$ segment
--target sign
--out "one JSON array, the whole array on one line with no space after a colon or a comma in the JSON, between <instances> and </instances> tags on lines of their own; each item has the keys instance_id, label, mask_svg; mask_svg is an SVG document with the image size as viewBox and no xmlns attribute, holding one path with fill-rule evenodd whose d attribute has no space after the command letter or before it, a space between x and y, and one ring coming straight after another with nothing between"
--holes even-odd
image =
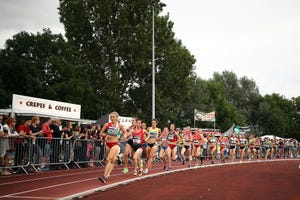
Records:
<instances>
[{"instance_id":1,"label":"sign","mask_svg":"<svg viewBox=\"0 0 300 200\"><path fill-rule=\"evenodd\" d=\"M128 117L118 116L118 119L121 124L123 124L124 128L127 129L132 125L132 117ZM111 122L110 117L109 115L109 122Z\"/></svg>"},{"instance_id":2,"label":"sign","mask_svg":"<svg viewBox=\"0 0 300 200\"><path fill-rule=\"evenodd\" d=\"M64 117L71 118L80 119L81 111L81 105L73 104L62 102L32 97L14 94L13 93L12 108L12 109L18 111L18 112L31 113L36 115L40 114L51 115L57 117Z\"/></svg>"},{"instance_id":3,"label":"sign","mask_svg":"<svg viewBox=\"0 0 300 200\"><path fill-rule=\"evenodd\" d=\"M215 122L216 120L215 115L215 111L208 113L201 112L195 109L194 118L195 121L202 121Z\"/></svg>"}]
</instances>

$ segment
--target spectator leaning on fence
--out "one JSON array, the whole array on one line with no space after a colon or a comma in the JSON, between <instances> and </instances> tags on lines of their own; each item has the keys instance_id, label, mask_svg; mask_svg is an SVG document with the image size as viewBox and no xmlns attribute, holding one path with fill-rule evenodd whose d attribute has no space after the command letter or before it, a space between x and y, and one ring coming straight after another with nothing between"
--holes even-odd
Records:
<instances>
[{"instance_id":1,"label":"spectator leaning on fence","mask_svg":"<svg viewBox=\"0 0 300 200\"><path fill-rule=\"evenodd\" d=\"M43 142L42 147L41 147L43 151L42 164L42 170L47 171L49 170L49 165L51 150L51 142L53 130L50 128L51 122L52 124L52 119L50 118L49 117L47 121L43 123L42 127L43 133Z\"/></svg>"},{"instance_id":2,"label":"spectator leaning on fence","mask_svg":"<svg viewBox=\"0 0 300 200\"><path fill-rule=\"evenodd\" d=\"M3 170L2 174L5 175L9 175L11 174L8 169L9 165L9 161L8 152L9 150L14 151L15 151L15 149L13 143L8 139L11 137L17 137L20 135L15 131L16 119L13 117L9 117L3 127L3 130L4 134L1 140L2 140L1 147L1 160L4 160L4 164L5 168Z\"/></svg>"}]
</instances>

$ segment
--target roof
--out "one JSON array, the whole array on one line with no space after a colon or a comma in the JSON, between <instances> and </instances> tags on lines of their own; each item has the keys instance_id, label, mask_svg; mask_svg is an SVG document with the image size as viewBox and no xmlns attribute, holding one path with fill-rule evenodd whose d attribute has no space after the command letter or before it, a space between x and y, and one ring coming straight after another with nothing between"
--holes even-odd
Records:
<instances>
[{"instance_id":1,"label":"roof","mask_svg":"<svg viewBox=\"0 0 300 200\"><path fill-rule=\"evenodd\" d=\"M39 113L31 112L25 112L21 110L18 110L9 108L7 109L0 109L0 114L7 115L11 115L9 114L14 113L18 115L19 116L37 116L46 118L50 117L51 118L57 118L57 116L43 114ZM83 124L92 124L96 123L96 120L84 119L71 118L63 117L58 117L59 119L68 121L79 122Z\"/></svg>"}]
</instances>

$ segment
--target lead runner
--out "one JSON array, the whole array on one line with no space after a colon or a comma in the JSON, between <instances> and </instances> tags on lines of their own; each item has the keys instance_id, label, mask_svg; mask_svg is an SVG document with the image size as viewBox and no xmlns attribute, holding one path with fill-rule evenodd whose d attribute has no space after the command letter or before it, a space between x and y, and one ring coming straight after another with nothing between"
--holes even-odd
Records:
<instances>
[{"instance_id":1,"label":"lead runner","mask_svg":"<svg viewBox=\"0 0 300 200\"><path fill-rule=\"evenodd\" d=\"M101 182L106 183L107 180L114 167L114 164L120 151L119 137L118 137L121 133L123 136L123 140L125 136L125 131L124 127L118 120L118 116L119 116L117 112L114 112L110 113L110 118L111 122L107 123L106 122L101 130L100 134L104 139L105 137L106 149L106 163L104 172L103 176L100 176L99 179Z\"/></svg>"}]
</instances>

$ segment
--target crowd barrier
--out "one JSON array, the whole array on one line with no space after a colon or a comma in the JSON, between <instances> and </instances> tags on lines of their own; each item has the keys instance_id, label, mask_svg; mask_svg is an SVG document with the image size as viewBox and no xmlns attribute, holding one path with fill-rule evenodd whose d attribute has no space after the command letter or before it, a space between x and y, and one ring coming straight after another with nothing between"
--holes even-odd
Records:
<instances>
[{"instance_id":1,"label":"crowd barrier","mask_svg":"<svg viewBox=\"0 0 300 200\"><path fill-rule=\"evenodd\" d=\"M40 137L34 138L14 137L2 137L0 140L0 146L1 166L2 170L8 168L15 172L23 171L28 174L28 170L33 170L37 172L41 170L48 171L51 166L65 167L66 169L70 169L70 167L75 166L79 168L96 165L99 166L103 166L103 162L105 158L105 145L103 141L94 139L80 139L48 138Z\"/></svg>"},{"instance_id":2,"label":"crowd barrier","mask_svg":"<svg viewBox=\"0 0 300 200\"><path fill-rule=\"evenodd\" d=\"M23 171L22 172L26 173L30 170L37 172L41 170L47 171L50 167L63 167L67 169L74 167L78 168L92 166L104 166L104 162L106 155L105 144L102 140L96 139L83 139L45 138L41 137L33 138L15 137L17 138L9 137L1 137L0 142L1 170L8 168L12 171L17 172ZM299 156L299 147L287 147L282 150L282 157L286 157L291 158ZM209 145L204 150L203 148L201 157L210 158ZM121 141L120 144L121 150L121 154L124 154L126 145L126 141ZM220 159L220 150L218 147L215 153L216 159ZM264 149L262 146L259 157L264 157ZM178 159L180 156L182 146L178 145ZM239 158L239 148L237 147L236 155L235 158ZM225 152L225 157L229 157L229 148ZM157 153L156 159L152 159L155 161L159 161L158 152ZM246 147L245 156L250 157L247 153L247 149ZM132 160L128 159L131 163Z\"/></svg>"}]
</instances>

